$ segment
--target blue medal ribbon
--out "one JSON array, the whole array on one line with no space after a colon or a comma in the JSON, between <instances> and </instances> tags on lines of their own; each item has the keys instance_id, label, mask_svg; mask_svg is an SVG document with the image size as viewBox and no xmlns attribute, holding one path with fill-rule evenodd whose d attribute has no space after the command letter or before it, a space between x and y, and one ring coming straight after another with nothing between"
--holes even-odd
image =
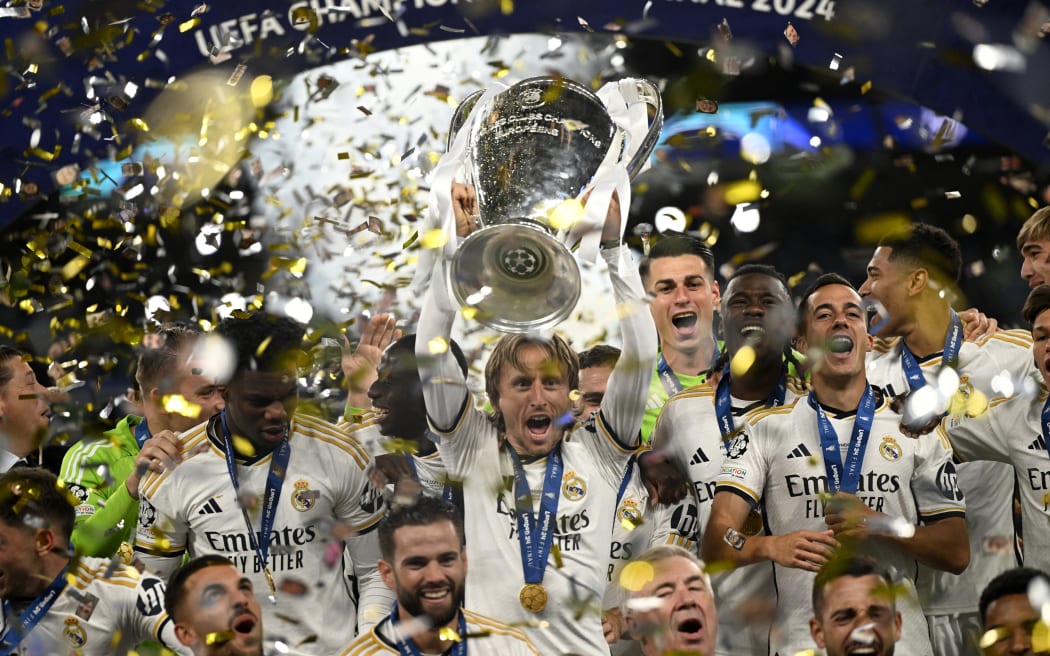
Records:
<instances>
[{"instance_id":1,"label":"blue medal ribbon","mask_svg":"<svg viewBox=\"0 0 1050 656\"><path fill-rule=\"evenodd\" d=\"M729 439L735 430L735 424L732 413L730 387L731 379L730 366L727 362L724 368L716 390L715 399L715 411L719 427L723 440ZM783 406L786 396L786 367L783 367L781 375L773 391L765 403L765 407Z\"/></svg>"},{"instance_id":2,"label":"blue medal ribbon","mask_svg":"<svg viewBox=\"0 0 1050 656\"><path fill-rule=\"evenodd\" d=\"M657 363L657 371L663 386L669 397L672 396L683 389L682 384L666 361L662 353L660 353Z\"/></svg>"},{"instance_id":3,"label":"blue medal ribbon","mask_svg":"<svg viewBox=\"0 0 1050 656\"><path fill-rule=\"evenodd\" d=\"M632 476L635 460L635 456L632 455L627 464L617 493L616 502L616 508L619 508L621 502Z\"/></svg>"},{"instance_id":4,"label":"blue medal ribbon","mask_svg":"<svg viewBox=\"0 0 1050 656\"><path fill-rule=\"evenodd\" d=\"M1043 439L1049 456L1050 454L1050 398L1049 396L1046 402L1045 400L1041 413L1041 426Z\"/></svg>"},{"instance_id":5,"label":"blue medal ribbon","mask_svg":"<svg viewBox=\"0 0 1050 656\"><path fill-rule=\"evenodd\" d=\"M657 372L661 380L663 386L669 397L672 396L683 389L681 382L675 373L668 364L662 352L659 355L657 363ZM718 341L713 339L714 345L711 366L712 370L717 362L720 352Z\"/></svg>"},{"instance_id":6,"label":"blue medal ribbon","mask_svg":"<svg viewBox=\"0 0 1050 656\"><path fill-rule=\"evenodd\" d=\"M808 395L808 402L817 414L818 426L829 490L832 494L841 491L853 494L857 491L860 478L861 469L873 423L876 401L875 395L870 385L866 385L864 394L857 409L855 420L846 455L846 461L843 465L839 447L838 438L833 426L812 392Z\"/></svg>"},{"instance_id":7,"label":"blue medal ribbon","mask_svg":"<svg viewBox=\"0 0 1050 656\"><path fill-rule=\"evenodd\" d=\"M268 554L271 536L281 491L290 457L290 446L286 436L272 453L270 466L264 495L261 522L261 532L257 535L254 530L247 510L242 503L241 508L252 545L270 587L271 594L275 595L276 591L268 561ZM224 453L228 471L236 496L240 498L240 491L236 468L235 452L230 431L227 424L225 409L221 414L221 421L225 446Z\"/></svg>"},{"instance_id":8,"label":"blue medal ribbon","mask_svg":"<svg viewBox=\"0 0 1050 656\"><path fill-rule=\"evenodd\" d=\"M557 510L560 498L563 463L560 443L548 455L540 506L539 517L534 511L531 491L525 472L518 455L508 443L507 448L514 467L515 500L517 529L525 580L526 584L538 584L542 582L553 541Z\"/></svg>"},{"instance_id":9,"label":"blue medal ribbon","mask_svg":"<svg viewBox=\"0 0 1050 656\"><path fill-rule=\"evenodd\" d=\"M461 497L457 492L456 486L447 481L443 485L441 497L445 502L453 504L462 511L463 507ZM414 480L419 484L422 489L423 486L419 474L416 462L416 456L412 454L405 454Z\"/></svg>"},{"instance_id":10,"label":"blue medal ribbon","mask_svg":"<svg viewBox=\"0 0 1050 656\"><path fill-rule=\"evenodd\" d=\"M134 432L134 436L140 449L144 446L145 442L152 436L145 417L143 417L136 426Z\"/></svg>"},{"instance_id":11,"label":"blue medal ribbon","mask_svg":"<svg viewBox=\"0 0 1050 656\"><path fill-rule=\"evenodd\" d=\"M68 563L45 590L30 605L18 618L15 622L0 638L0 656L7 656L15 652L21 642L35 627L53 605L67 585L66 575L69 567ZM9 600L3 600L3 609L5 620L13 615L13 608Z\"/></svg>"},{"instance_id":12,"label":"blue medal ribbon","mask_svg":"<svg viewBox=\"0 0 1050 656\"><path fill-rule=\"evenodd\" d=\"M957 363L963 340L963 325L956 312L952 310L950 316L950 323L942 353L942 364L953 367ZM902 348L900 359L902 368L911 392L926 386L926 380L916 358L902 338L901 344Z\"/></svg>"},{"instance_id":13,"label":"blue medal ribbon","mask_svg":"<svg viewBox=\"0 0 1050 656\"><path fill-rule=\"evenodd\" d=\"M457 631L459 637L459 641L454 643L451 649L448 653L452 656L466 656L467 652L467 630L464 615L461 608L458 614ZM421 652L410 636L404 635L396 644L398 651L401 656L421 656ZM393 629L400 621L397 602L395 600L389 620Z\"/></svg>"}]
</instances>

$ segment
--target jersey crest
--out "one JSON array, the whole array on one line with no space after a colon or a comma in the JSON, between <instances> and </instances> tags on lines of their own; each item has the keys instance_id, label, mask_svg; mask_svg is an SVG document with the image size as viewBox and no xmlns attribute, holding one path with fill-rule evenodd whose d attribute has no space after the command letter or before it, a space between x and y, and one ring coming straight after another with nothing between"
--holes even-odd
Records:
<instances>
[{"instance_id":1,"label":"jersey crest","mask_svg":"<svg viewBox=\"0 0 1050 656\"><path fill-rule=\"evenodd\" d=\"M80 648L84 646L86 642L86 633L76 617L68 617L65 621L65 625L63 631L64 636L71 645L76 648Z\"/></svg>"},{"instance_id":2,"label":"jersey crest","mask_svg":"<svg viewBox=\"0 0 1050 656\"><path fill-rule=\"evenodd\" d=\"M620 523L630 526L631 528L635 527L639 524L642 517L642 513L636 500L632 499L624 499L619 507L617 511L617 518Z\"/></svg>"},{"instance_id":3,"label":"jersey crest","mask_svg":"<svg viewBox=\"0 0 1050 656\"><path fill-rule=\"evenodd\" d=\"M882 438L882 442L879 446L879 452L886 461L894 462L900 459L903 453L899 443L891 436L887 435Z\"/></svg>"},{"instance_id":4,"label":"jersey crest","mask_svg":"<svg viewBox=\"0 0 1050 656\"><path fill-rule=\"evenodd\" d=\"M578 476L574 470L571 470L563 476L563 482L562 493L565 498L571 501L577 501L581 499L586 495L587 489L586 481L582 478Z\"/></svg>"},{"instance_id":5,"label":"jersey crest","mask_svg":"<svg viewBox=\"0 0 1050 656\"><path fill-rule=\"evenodd\" d=\"M316 501L320 494L318 491L309 489L309 483L304 479L300 479L294 482L294 490L291 495L290 500L291 504L297 511L304 512L311 510L315 505Z\"/></svg>"}]
</instances>

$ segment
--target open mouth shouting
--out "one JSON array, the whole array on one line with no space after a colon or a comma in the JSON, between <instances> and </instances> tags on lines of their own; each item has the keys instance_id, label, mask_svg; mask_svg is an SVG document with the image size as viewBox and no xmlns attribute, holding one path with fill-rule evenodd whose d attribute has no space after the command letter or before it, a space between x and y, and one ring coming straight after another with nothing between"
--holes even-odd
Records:
<instances>
[{"instance_id":1,"label":"open mouth shouting","mask_svg":"<svg viewBox=\"0 0 1050 656\"><path fill-rule=\"evenodd\" d=\"M692 607L675 613L672 617L671 625L673 634L673 644L679 647L690 647L702 644L706 636L704 619L702 615L696 608Z\"/></svg>"},{"instance_id":2,"label":"open mouth shouting","mask_svg":"<svg viewBox=\"0 0 1050 656\"><path fill-rule=\"evenodd\" d=\"M752 324L742 326L739 332L744 339L746 344L753 347L758 345L763 342L767 332L765 326L761 324Z\"/></svg>"},{"instance_id":3,"label":"open mouth shouting","mask_svg":"<svg viewBox=\"0 0 1050 656\"><path fill-rule=\"evenodd\" d=\"M525 426L529 438L535 441L540 442L544 441L549 434L553 424L552 416L544 414L535 414L530 416L526 419Z\"/></svg>"},{"instance_id":4,"label":"open mouth shouting","mask_svg":"<svg viewBox=\"0 0 1050 656\"><path fill-rule=\"evenodd\" d=\"M377 406L374 401L371 409L376 420L380 427L385 430L390 423L393 417L392 417L390 409L384 406L378 405Z\"/></svg>"},{"instance_id":5,"label":"open mouth shouting","mask_svg":"<svg viewBox=\"0 0 1050 656\"><path fill-rule=\"evenodd\" d=\"M234 609L232 617L229 623L229 631L224 631L214 636L209 636L215 643L232 642L239 643L243 646L257 644L261 639L261 624L259 618L253 613L243 606L239 606Z\"/></svg>"},{"instance_id":6,"label":"open mouth shouting","mask_svg":"<svg viewBox=\"0 0 1050 656\"><path fill-rule=\"evenodd\" d=\"M842 334L837 334L830 337L827 343L827 349L829 353L836 354L849 354L853 350L855 343L853 339L850 335Z\"/></svg>"},{"instance_id":7,"label":"open mouth shouting","mask_svg":"<svg viewBox=\"0 0 1050 656\"><path fill-rule=\"evenodd\" d=\"M240 637L251 636L254 629L258 625L258 620L250 613L246 611L236 615L231 626L236 636Z\"/></svg>"},{"instance_id":8,"label":"open mouth shouting","mask_svg":"<svg viewBox=\"0 0 1050 656\"><path fill-rule=\"evenodd\" d=\"M671 321L676 331L680 334L691 334L697 325L698 319L697 313L693 311L677 312L671 317Z\"/></svg>"}]
</instances>

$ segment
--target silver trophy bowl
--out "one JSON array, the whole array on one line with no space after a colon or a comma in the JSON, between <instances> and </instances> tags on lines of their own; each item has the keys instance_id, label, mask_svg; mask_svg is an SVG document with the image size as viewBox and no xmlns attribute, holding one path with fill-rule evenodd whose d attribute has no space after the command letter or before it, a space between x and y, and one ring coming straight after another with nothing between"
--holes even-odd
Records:
<instances>
[{"instance_id":1,"label":"silver trophy bowl","mask_svg":"<svg viewBox=\"0 0 1050 656\"><path fill-rule=\"evenodd\" d=\"M620 163L627 148L627 135L612 119L602 99L585 87L570 80L542 77L527 79L495 95L475 108L484 92L478 92L463 101L452 118L449 145L461 129L469 130L466 182L474 186L478 203L477 229L460 244L450 264L450 285L458 304L472 308L476 320L499 332L522 333L548 329L570 316L581 294L580 272L571 251L556 237L558 230L550 224L550 212L564 201L579 197L604 162ZM648 133L626 166L630 175L639 171L655 147L662 125L662 105L658 89L647 80L636 80L640 97L653 108ZM473 110L471 124L464 125Z\"/></svg>"}]
</instances>

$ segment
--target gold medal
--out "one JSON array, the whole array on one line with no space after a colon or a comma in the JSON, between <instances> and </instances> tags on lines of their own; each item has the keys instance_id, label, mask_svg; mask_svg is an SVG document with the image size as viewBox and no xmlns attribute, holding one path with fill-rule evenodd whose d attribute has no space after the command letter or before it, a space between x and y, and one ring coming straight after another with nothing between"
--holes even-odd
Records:
<instances>
[{"instance_id":1,"label":"gold medal","mask_svg":"<svg viewBox=\"0 0 1050 656\"><path fill-rule=\"evenodd\" d=\"M132 545L127 542L122 542L118 548L117 553L122 564L127 565L131 565L134 560L134 553Z\"/></svg>"},{"instance_id":2,"label":"gold medal","mask_svg":"<svg viewBox=\"0 0 1050 656\"><path fill-rule=\"evenodd\" d=\"M547 604L548 596L546 590L541 584L533 583L528 583L522 587L519 593L519 602L524 609L530 612L537 613L543 610Z\"/></svg>"},{"instance_id":3,"label":"gold medal","mask_svg":"<svg viewBox=\"0 0 1050 656\"><path fill-rule=\"evenodd\" d=\"M759 534L763 527L763 522L761 513L756 509L752 509L746 519L742 528L742 532L747 536L754 536Z\"/></svg>"}]
</instances>

